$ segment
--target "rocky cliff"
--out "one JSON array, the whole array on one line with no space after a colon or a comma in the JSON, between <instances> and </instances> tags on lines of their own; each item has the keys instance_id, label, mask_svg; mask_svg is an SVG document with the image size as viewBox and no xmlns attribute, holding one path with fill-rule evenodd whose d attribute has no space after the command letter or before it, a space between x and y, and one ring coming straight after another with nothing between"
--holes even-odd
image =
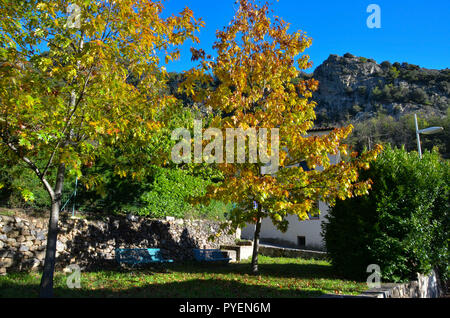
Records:
<instances>
[{"instance_id":1,"label":"rocky cliff","mask_svg":"<svg viewBox=\"0 0 450 318\"><path fill-rule=\"evenodd\" d=\"M319 123L332 123L364 120L380 113L388 114L397 118L404 114L418 111L436 116L445 114L450 105L450 69L438 70L423 69L418 66L406 63L391 63L387 61L378 64L375 60L355 56L347 52L344 56L332 55L310 75L303 74L304 77L313 77L319 81L319 89L312 98L319 103L316 111Z\"/></svg>"}]
</instances>

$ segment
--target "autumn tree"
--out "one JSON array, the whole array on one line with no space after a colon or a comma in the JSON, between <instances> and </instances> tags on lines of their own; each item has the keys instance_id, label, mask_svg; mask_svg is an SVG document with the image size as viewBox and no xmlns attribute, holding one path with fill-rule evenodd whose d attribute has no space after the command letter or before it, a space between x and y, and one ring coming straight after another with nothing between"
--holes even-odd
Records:
<instances>
[{"instance_id":1,"label":"autumn tree","mask_svg":"<svg viewBox=\"0 0 450 318\"><path fill-rule=\"evenodd\" d=\"M195 35L204 22L195 19L191 10L187 8L177 15L162 17L163 4L159 1L144 0L98 1L67 1L63 0L39 1L16 1L0 0L0 113L0 154L5 151L26 163L39 179L49 195L51 204L44 268L40 288L40 297L52 297L59 214L63 184L66 176L78 176L87 186L96 183L96 176L81 176L82 166L90 166L100 157L115 165L115 172L121 176L130 175L137 177L143 172L148 159L140 150L155 142L154 133L163 125L157 119L176 102L174 98L163 94L167 74L161 67L160 59L165 57L166 62L178 58L179 54L178 46L188 39L198 41ZM114 154L117 150L126 155L118 162Z\"/></svg>"},{"instance_id":2,"label":"autumn tree","mask_svg":"<svg viewBox=\"0 0 450 318\"><path fill-rule=\"evenodd\" d=\"M347 146L341 143L351 132L352 126L335 129L325 136L311 136L307 133L314 125L316 103L311 100L312 92L318 88L318 82L313 79L298 81L299 72L312 66L308 55L301 55L312 43L303 31L289 32L289 24L273 14L267 3L259 5L257 1L240 0L238 11L228 27L217 33L217 40L214 46L216 53L214 60L202 50L192 50L194 59L200 60L199 66L189 71L189 77L182 87L206 106L223 113L212 121L211 126L222 129L224 137L229 128L255 128L260 138L258 144L263 145L269 137L261 135L262 129L279 129L279 140L272 139L268 149L274 148L274 142L279 142L279 171L266 172L261 161L240 163L230 160L218 164L225 176L224 182L210 188L206 200L214 199L236 203L236 207L232 212L230 218L235 227L243 227L248 223L256 224L252 262L252 273L258 273L258 252L262 218L269 218L279 230L286 231L288 226L287 215L296 215L300 221L308 219L308 214L320 213L314 203L319 199L332 205L337 198L341 199L366 194L371 185L369 180L358 181L358 168L368 168L368 162L376 157L380 149L358 155L354 153L348 154ZM337 164L331 164L329 155L339 155L345 159ZM303 170L300 162L305 162L310 169ZM204 85L215 82L217 86ZM245 145L247 153L250 143Z\"/></svg>"}]
</instances>

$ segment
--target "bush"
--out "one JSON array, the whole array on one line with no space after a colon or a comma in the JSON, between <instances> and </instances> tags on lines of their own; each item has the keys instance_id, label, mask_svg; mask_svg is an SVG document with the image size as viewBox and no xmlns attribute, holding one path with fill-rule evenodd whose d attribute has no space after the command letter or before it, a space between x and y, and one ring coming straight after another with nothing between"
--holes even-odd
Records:
<instances>
[{"instance_id":1,"label":"bush","mask_svg":"<svg viewBox=\"0 0 450 318\"><path fill-rule=\"evenodd\" d=\"M425 152L421 160L416 152L407 153L404 149L392 149L388 146L381 156L374 162L369 170L361 173L363 179L370 178L374 183L369 195L338 202L331 208L322 232L326 243L326 247L335 268L345 276L356 279L363 279L367 277L366 269L369 264L377 264L381 267L382 280L399 282L416 279L416 273L428 273L433 267L438 267L442 278L446 279L449 273L448 263L449 259L448 249L449 235L448 229L449 209L448 197L449 181L448 174L450 169L448 162L441 160L437 152Z\"/></svg>"},{"instance_id":2,"label":"bush","mask_svg":"<svg viewBox=\"0 0 450 318\"><path fill-rule=\"evenodd\" d=\"M158 169L150 190L146 192L140 197L145 206L139 212L140 215L145 215L156 218L161 218L167 216L172 216L182 218L186 212L193 208L187 201L190 195L197 196L204 194L206 190L207 182L200 178L189 175L183 170Z\"/></svg>"},{"instance_id":3,"label":"bush","mask_svg":"<svg viewBox=\"0 0 450 318\"><path fill-rule=\"evenodd\" d=\"M382 100L383 96L383 92L382 91L378 86L375 86L372 91L372 96L374 100L378 101Z\"/></svg>"},{"instance_id":4,"label":"bush","mask_svg":"<svg viewBox=\"0 0 450 318\"><path fill-rule=\"evenodd\" d=\"M359 57L359 61L363 63L365 63L369 60L367 58L363 57Z\"/></svg>"},{"instance_id":5,"label":"bush","mask_svg":"<svg viewBox=\"0 0 450 318\"><path fill-rule=\"evenodd\" d=\"M409 90L406 88L398 86L394 86L391 91L392 97L395 102L404 103L406 103L408 100L408 96Z\"/></svg>"},{"instance_id":6,"label":"bush","mask_svg":"<svg viewBox=\"0 0 450 318\"><path fill-rule=\"evenodd\" d=\"M428 100L428 96L426 92L421 88L416 88L409 93L409 97L411 101L421 104L425 104Z\"/></svg>"},{"instance_id":7,"label":"bush","mask_svg":"<svg viewBox=\"0 0 450 318\"><path fill-rule=\"evenodd\" d=\"M356 114L362 111L362 107L358 105L354 105L352 108L353 115L354 114Z\"/></svg>"},{"instance_id":8,"label":"bush","mask_svg":"<svg viewBox=\"0 0 450 318\"><path fill-rule=\"evenodd\" d=\"M388 72L387 77L392 81L396 79L400 76L400 71L395 67L391 67Z\"/></svg>"},{"instance_id":9,"label":"bush","mask_svg":"<svg viewBox=\"0 0 450 318\"><path fill-rule=\"evenodd\" d=\"M224 219L225 215L231 210L232 206L216 201L212 201L208 206L202 205L193 206L189 201L190 198L202 196L206 193L206 188L211 182L200 177L191 175L182 170L174 169L166 169L158 168L149 190L142 194L140 198L143 205L137 212L137 214L154 218L162 218L166 216L171 216L179 218L184 218L188 217L195 218L207 218Z\"/></svg>"},{"instance_id":10,"label":"bush","mask_svg":"<svg viewBox=\"0 0 450 318\"><path fill-rule=\"evenodd\" d=\"M384 61L380 64L383 69L390 69L392 65L389 61Z\"/></svg>"},{"instance_id":11,"label":"bush","mask_svg":"<svg viewBox=\"0 0 450 318\"><path fill-rule=\"evenodd\" d=\"M359 95L362 96L366 97L367 93L367 87L365 86L359 86L357 90Z\"/></svg>"}]
</instances>

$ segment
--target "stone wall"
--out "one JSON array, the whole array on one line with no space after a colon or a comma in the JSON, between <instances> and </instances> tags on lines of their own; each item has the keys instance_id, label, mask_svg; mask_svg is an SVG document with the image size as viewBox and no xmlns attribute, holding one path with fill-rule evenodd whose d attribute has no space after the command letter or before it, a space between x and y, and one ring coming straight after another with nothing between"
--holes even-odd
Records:
<instances>
[{"instance_id":1,"label":"stone wall","mask_svg":"<svg viewBox=\"0 0 450 318\"><path fill-rule=\"evenodd\" d=\"M197 248L217 248L221 245L234 244L236 235L222 235L213 242L208 241L209 236L218 232L219 222L200 220L154 220L136 217L109 217L98 220L74 219L62 217L59 225L60 229L57 245L57 268L60 269L74 263L86 269L103 268L110 266L117 266L115 262L115 248L147 248L156 247L161 248L163 255L176 261L189 260L193 258L192 249ZM32 270L42 268L44 259L47 235L47 220L20 216L0 216L0 274L15 271Z\"/></svg>"},{"instance_id":2,"label":"stone wall","mask_svg":"<svg viewBox=\"0 0 450 318\"><path fill-rule=\"evenodd\" d=\"M435 271L432 271L429 275L417 274L417 280L404 283L383 283L380 288L372 288L360 295L364 297L385 298L439 298L443 293L442 286L440 286L440 282L438 276Z\"/></svg>"}]
</instances>

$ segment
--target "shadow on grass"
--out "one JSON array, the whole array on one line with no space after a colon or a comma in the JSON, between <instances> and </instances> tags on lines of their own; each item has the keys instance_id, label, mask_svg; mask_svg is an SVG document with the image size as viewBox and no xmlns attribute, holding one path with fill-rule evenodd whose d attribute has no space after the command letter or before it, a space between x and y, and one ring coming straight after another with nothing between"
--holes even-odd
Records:
<instances>
[{"instance_id":1,"label":"shadow on grass","mask_svg":"<svg viewBox=\"0 0 450 318\"><path fill-rule=\"evenodd\" d=\"M134 273L139 274L140 272L145 274L174 272L192 274L201 274L246 275L252 275L250 263L232 263L228 264L188 261L183 262L145 265L134 268L124 268L118 267L116 263L104 269L105 271L113 273ZM278 278L311 279L341 279L345 280L345 278L335 272L331 266L319 264L304 264L292 262L280 264L272 263L263 263L259 265L259 275L267 277ZM85 272L96 272L97 270L86 270Z\"/></svg>"},{"instance_id":2,"label":"shadow on grass","mask_svg":"<svg viewBox=\"0 0 450 318\"><path fill-rule=\"evenodd\" d=\"M215 279L194 279L188 281L153 284L148 284L138 287L131 287L124 289L107 288L94 290L84 289L74 289L64 288L60 286L55 287L54 294L56 298L160 298L266 298L299 298L318 297L323 294L321 291L314 290L290 289L283 289L275 287L256 285L252 285L236 281ZM24 285L9 283L0 286L0 298L19 298L37 297L39 288L38 284Z\"/></svg>"},{"instance_id":3,"label":"shadow on grass","mask_svg":"<svg viewBox=\"0 0 450 318\"><path fill-rule=\"evenodd\" d=\"M250 275L250 266L249 262L241 263L232 263L227 265L190 262L146 266L142 268L107 270L98 272L94 271L82 271L81 289L71 289L67 287L65 282L66 276L60 274L55 280L54 297L81 298L91 297L136 298L264 298L288 298L319 297L332 287L334 279L338 285L340 278L329 265L317 263L299 263L295 261L282 263L267 263L271 260L263 260L259 266L261 282L258 278ZM37 279L19 275L13 275L6 279L0 279L0 297L37 297L39 288ZM318 281L313 288L303 288L288 286L277 286L277 284L289 284L298 280L305 280ZM320 279L328 280L326 288Z\"/></svg>"},{"instance_id":4,"label":"shadow on grass","mask_svg":"<svg viewBox=\"0 0 450 318\"><path fill-rule=\"evenodd\" d=\"M275 264L259 264L259 275L280 278L311 279L342 279L333 269L331 266L318 264L301 264L293 262L291 263ZM212 264L208 264L189 262L191 263L177 264L172 264L166 267L168 269L172 271L190 273L194 274L197 273L232 274L251 274L251 268L249 263L233 263L226 265Z\"/></svg>"}]
</instances>

